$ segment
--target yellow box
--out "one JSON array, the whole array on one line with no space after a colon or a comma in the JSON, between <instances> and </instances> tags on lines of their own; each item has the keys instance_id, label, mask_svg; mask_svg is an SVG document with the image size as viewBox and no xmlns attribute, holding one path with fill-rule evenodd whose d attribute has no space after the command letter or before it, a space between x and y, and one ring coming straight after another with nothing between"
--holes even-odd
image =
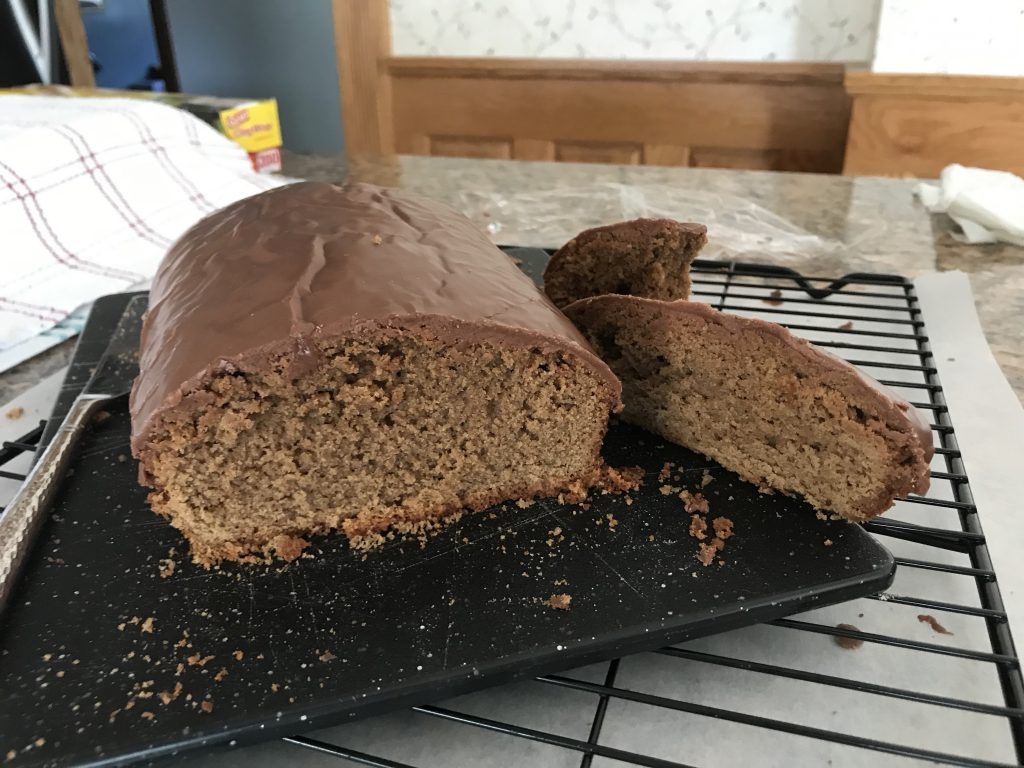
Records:
<instances>
[{"instance_id":1,"label":"yellow box","mask_svg":"<svg viewBox=\"0 0 1024 768\"><path fill-rule=\"evenodd\" d=\"M282 140L276 100L266 100L247 103L233 108L222 110L219 115L221 127L224 133L250 153L255 153L282 145Z\"/></svg>"}]
</instances>

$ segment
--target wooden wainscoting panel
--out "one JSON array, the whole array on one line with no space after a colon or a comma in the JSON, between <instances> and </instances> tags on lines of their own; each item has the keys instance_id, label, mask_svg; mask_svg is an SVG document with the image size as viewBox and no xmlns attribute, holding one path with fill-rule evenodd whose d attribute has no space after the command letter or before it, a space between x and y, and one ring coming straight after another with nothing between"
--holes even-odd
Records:
<instances>
[{"instance_id":1,"label":"wooden wainscoting panel","mask_svg":"<svg viewBox=\"0 0 1024 768\"><path fill-rule=\"evenodd\" d=\"M691 162L691 148L687 146L664 144L646 143L643 147L643 164L648 165L675 166L689 166Z\"/></svg>"},{"instance_id":2,"label":"wooden wainscoting panel","mask_svg":"<svg viewBox=\"0 0 1024 768\"><path fill-rule=\"evenodd\" d=\"M430 136L430 155L439 156L480 158L489 159L511 159L513 155L511 139L496 139L476 137L441 136Z\"/></svg>"},{"instance_id":3,"label":"wooden wainscoting panel","mask_svg":"<svg viewBox=\"0 0 1024 768\"><path fill-rule=\"evenodd\" d=\"M609 143L558 141L556 145L556 159L565 162L594 163L604 163L628 165L640 165L642 158L642 146L637 144L621 143Z\"/></svg>"},{"instance_id":4,"label":"wooden wainscoting panel","mask_svg":"<svg viewBox=\"0 0 1024 768\"><path fill-rule=\"evenodd\" d=\"M834 64L806 65L616 62L415 59L391 58L389 63L394 103L395 144L398 152L422 153L421 136L463 137L468 152L475 141L511 141L513 158L576 161L678 165L694 163L693 147L714 147L721 155L705 154L703 164L715 164L717 156L726 167L771 167L785 170L840 171L849 115L849 102L841 81L842 67ZM745 157L754 165L742 165Z\"/></svg>"},{"instance_id":5,"label":"wooden wainscoting panel","mask_svg":"<svg viewBox=\"0 0 1024 768\"><path fill-rule=\"evenodd\" d=\"M518 160L541 161L552 161L556 159L556 151L555 142L548 140L542 140L526 138L518 138L513 140L513 157Z\"/></svg>"},{"instance_id":6,"label":"wooden wainscoting panel","mask_svg":"<svg viewBox=\"0 0 1024 768\"><path fill-rule=\"evenodd\" d=\"M851 73L846 83L854 100L843 172L853 174L936 177L946 165L953 163L997 169L1024 175L1024 78L921 75L887 75L868 73Z\"/></svg>"},{"instance_id":7,"label":"wooden wainscoting panel","mask_svg":"<svg viewBox=\"0 0 1024 768\"><path fill-rule=\"evenodd\" d=\"M756 149L709 147L692 147L690 165L696 167L744 169L801 172L815 172L824 167L836 168L842 164L842 154L837 147L834 151L819 152L796 149Z\"/></svg>"}]
</instances>

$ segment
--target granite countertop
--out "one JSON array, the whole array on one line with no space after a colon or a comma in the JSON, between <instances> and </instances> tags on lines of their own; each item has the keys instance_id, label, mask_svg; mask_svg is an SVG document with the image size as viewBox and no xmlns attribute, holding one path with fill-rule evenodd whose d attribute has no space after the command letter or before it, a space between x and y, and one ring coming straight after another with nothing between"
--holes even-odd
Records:
<instances>
[{"instance_id":1,"label":"granite countertop","mask_svg":"<svg viewBox=\"0 0 1024 768\"><path fill-rule=\"evenodd\" d=\"M954 240L952 223L944 216L931 216L912 196L913 180L771 172L533 162L402 156L349 162L339 155L301 155L285 152L284 172L293 177L335 181L350 179L403 187L449 202L486 227L497 243L556 247L583 228L640 215L663 215L708 223L710 241L702 256L782 264L809 275L836 276L852 272L884 272L915 276L929 271L958 269L969 273L981 323L994 353L1019 398L1024 393L1024 248L1006 245L965 245ZM0 404L68 363L74 342L67 342L0 375Z\"/></svg>"}]
</instances>

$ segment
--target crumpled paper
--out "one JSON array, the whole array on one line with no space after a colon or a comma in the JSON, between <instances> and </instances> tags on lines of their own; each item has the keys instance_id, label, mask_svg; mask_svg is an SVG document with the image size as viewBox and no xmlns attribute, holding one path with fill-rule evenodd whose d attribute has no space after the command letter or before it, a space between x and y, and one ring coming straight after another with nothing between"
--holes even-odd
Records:
<instances>
[{"instance_id":1,"label":"crumpled paper","mask_svg":"<svg viewBox=\"0 0 1024 768\"><path fill-rule=\"evenodd\" d=\"M1011 173L952 164L943 169L938 184L920 183L914 192L929 211L936 213L945 213L957 223L963 232L963 240L968 243L992 243L1000 241L1024 246L1024 179Z\"/></svg>"}]
</instances>

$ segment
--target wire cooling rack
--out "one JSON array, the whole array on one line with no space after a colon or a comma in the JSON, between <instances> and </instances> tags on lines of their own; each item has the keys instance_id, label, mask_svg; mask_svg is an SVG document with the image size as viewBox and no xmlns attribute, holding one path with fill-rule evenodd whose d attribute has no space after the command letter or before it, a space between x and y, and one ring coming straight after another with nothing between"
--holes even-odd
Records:
<instances>
[{"instance_id":1,"label":"wire cooling rack","mask_svg":"<svg viewBox=\"0 0 1024 768\"><path fill-rule=\"evenodd\" d=\"M442 765L652 766L657 768L747 762L759 765L932 765L987 766L1024 764L1024 684L999 589L912 283L895 275L855 274L839 279L806 277L785 268L701 261L694 264L694 298L735 313L773 320L857 365L909 399L930 417L936 449L929 495L902 498L886 517L865 524L896 554L900 572L890 592L759 626L465 696L237 752L231 764L270 765L305 759L304 765L354 764L387 768ZM34 451L43 426L0 448L0 478L18 481L24 475L9 468L18 456Z\"/></svg>"}]
</instances>

